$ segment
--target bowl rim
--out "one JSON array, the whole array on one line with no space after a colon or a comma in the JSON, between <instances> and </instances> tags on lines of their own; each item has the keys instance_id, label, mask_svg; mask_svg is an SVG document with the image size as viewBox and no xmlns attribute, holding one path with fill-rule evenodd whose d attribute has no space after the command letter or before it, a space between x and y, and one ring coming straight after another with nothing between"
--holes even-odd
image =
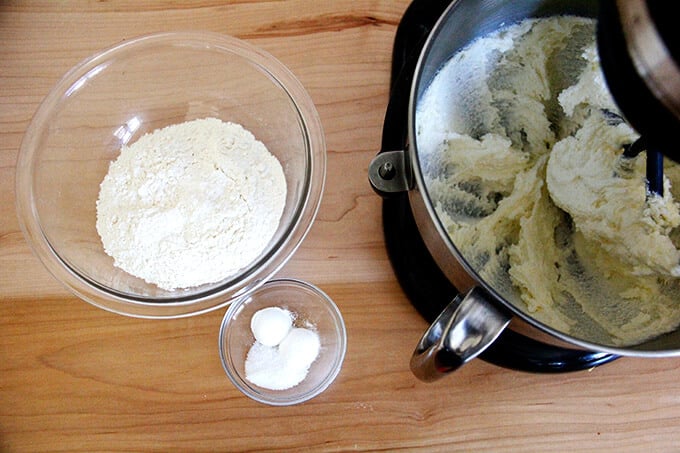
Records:
<instances>
[{"instance_id":1,"label":"bowl rim","mask_svg":"<svg viewBox=\"0 0 680 453\"><path fill-rule=\"evenodd\" d=\"M314 284L296 278L277 278L267 282L257 290L243 296L232 303L227 310L222 320L218 337L218 348L222 366L229 380L241 393L258 402L273 406L289 406L305 402L317 396L326 390L334 381L340 373L347 351L347 331L343 316L335 302L322 290ZM338 352L329 371L317 386L311 390L293 397L269 398L250 390L250 385L245 380L234 368L226 353L227 345L227 332L233 318L258 292L275 288L282 285L287 285L298 291L305 291L314 293L323 304L328 308L337 328L336 332L339 339ZM267 390L270 395L276 395L277 390Z\"/></svg>"},{"instance_id":2,"label":"bowl rim","mask_svg":"<svg viewBox=\"0 0 680 453\"><path fill-rule=\"evenodd\" d=\"M312 226L321 202L326 176L326 143L319 115L309 94L289 68L268 52L240 39L220 33L201 31L179 31L151 33L125 40L95 53L82 60L63 75L40 103L23 136L17 159L15 178L15 205L20 228L30 248L52 275L78 297L98 307L118 314L142 318L176 318L197 315L226 306L238 298L256 289L273 276L291 258ZM258 265L247 267L244 274L238 274L239 279L229 278L195 294L159 299L136 297L110 289L81 274L64 260L49 241L41 227L38 213L33 202L34 198L32 176L37 143L49 124L51 108L72 93L74 85L85 76L101 69L103 64L122 52L160 44L190 46L199 50L227 52L248 60L287 95L297 113L304 137L306 165L302 195L287 231L279 241L261 257Z\"/></svg>"}]
</instances>

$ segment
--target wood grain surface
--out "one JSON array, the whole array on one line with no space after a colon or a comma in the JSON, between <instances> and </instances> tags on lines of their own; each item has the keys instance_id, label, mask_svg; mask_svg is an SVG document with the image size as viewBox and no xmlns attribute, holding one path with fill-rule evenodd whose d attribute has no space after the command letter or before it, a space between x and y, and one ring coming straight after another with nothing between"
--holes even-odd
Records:
<instances>
[{"instance_id":1,"label":"wood grain surface","mask_svg":"<svg viewBox=\"0 0 680 453\"><path fill-rule=\"evenodd\" d=\"M510 371L476 360L448 378L432 384L419 383L407 368L411 352L426 326L402 293L387 259L381 231L381 202L367 183L367 165L379 148L383 117L387 103L392 39L409 0L78 1L4 1L0 3L0 365L0 452L71 451L393 451L397 450L640 451L679 451L680 443L680 359L622 359L593 370L563 375L540 375ZM280 408L255 403L236 390L223 373L217 349L217 337L223 310L180 320L150 321L113 315L79 300L54 279L31 252L20 231L14 207L14 168L22 137L41 100L68 69L95 51L132 37L158 30L208 30L236 36L267 50L287 65L306 87L320 112L328 147L328 173L323 201L316 221L300 249L278 275L300 278L318 285L334 299L346 320L349 349L340 376L324 394L302 405Z\"/></svg>"}]
</instances>

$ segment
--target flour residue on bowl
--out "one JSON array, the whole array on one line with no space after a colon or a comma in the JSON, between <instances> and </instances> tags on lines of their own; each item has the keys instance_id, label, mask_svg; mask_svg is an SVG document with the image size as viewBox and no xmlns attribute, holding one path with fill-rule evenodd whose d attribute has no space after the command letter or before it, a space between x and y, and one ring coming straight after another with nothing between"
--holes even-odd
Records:
<instances>
[{"instance_id":1,"label":"flour residue on bowl","mask_svg":"<svg viewBox=\"0 0 680 453\"><path fill-rule=\"evenodd\" d=\"M116 266L163 289L172 290L217 282L233 275L250 264L262 253L277 230L285 204L287 188L281 164L254 135L238 124L212 118L205 118L168 126L145 135L131 145L123 147L118 158L112 162L100 188L96 226L106 253L112 257Z\"/></svg>"},{"instance_id":2,"label":"flour residue on bowl","mask_svg":"<svg viewBox=\"0 0 680 453\"><path fill-rule=\"evenodd\" d=\"M594 20L575 17L528 19L480 38L452 57L441 69L419 101L416 119L418 154L428 194L453 243L481 277L510 302L548 326L600 344L632 345L676 328L680 322L679 289L680 253L677 247L680 216L673 192L680 182L679 166L667 161L663 198L646 192L645 155L628 160L621 157L623 147L637 139L637 134L624 122L605 85L596 50Z\"/></svg>"}]
</instances>

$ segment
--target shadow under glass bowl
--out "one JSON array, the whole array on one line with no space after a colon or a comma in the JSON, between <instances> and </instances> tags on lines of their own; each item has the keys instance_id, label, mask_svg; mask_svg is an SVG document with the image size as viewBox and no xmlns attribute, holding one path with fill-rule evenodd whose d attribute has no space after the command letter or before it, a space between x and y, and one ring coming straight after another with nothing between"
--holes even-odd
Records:
<instances>
[{"instance_id":1,"label":"shadow under glass bowl","mask_svg":"<svg viewBox=\"0 0 680 453\"><path fill-rule=\"evenodd\" d=\"M25 134L18 157L16 173L17 212L23 233L34 251L51 273L79 297L103 309L134 317L165 318L187 316L222 307L265 282L287 261L300 244L312 224L322 196L326 167L326 151L322 127L312 100L295 76L281 63L269 54L235 38L207 32L153 34L126 41L86 59L64 75L38 108ZM240 124L253 133L282 164L288 192L278 229L261 255L238 273L219 282L181 290L166 291L120 270L105 252L96 229L96 206L100 185L111 162L117 158L121 147L161 127L206 117L211 117Z\"/></svg>"}]
</instances>

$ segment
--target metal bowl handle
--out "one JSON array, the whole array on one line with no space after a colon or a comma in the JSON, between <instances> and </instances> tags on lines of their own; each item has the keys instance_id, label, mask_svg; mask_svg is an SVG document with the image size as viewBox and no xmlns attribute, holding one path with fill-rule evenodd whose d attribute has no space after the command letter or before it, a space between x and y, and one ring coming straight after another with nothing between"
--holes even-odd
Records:
<instances>
[{"instance_id":1,"label":"metal bowl handle","mask_svg":"<svg viewBox=\"0 0 680 453\"><path fill-rule=\"evenodd\" d=\"M475 287L466 294L459 294L452 300L425 332L414 351L410 363L410 367L414 375L419 379L426 382L434 381L457 369L480 354L495 341L511 320L511 315L491 302L485 292L480 287Z\"/></svg>"}]
</instances>

